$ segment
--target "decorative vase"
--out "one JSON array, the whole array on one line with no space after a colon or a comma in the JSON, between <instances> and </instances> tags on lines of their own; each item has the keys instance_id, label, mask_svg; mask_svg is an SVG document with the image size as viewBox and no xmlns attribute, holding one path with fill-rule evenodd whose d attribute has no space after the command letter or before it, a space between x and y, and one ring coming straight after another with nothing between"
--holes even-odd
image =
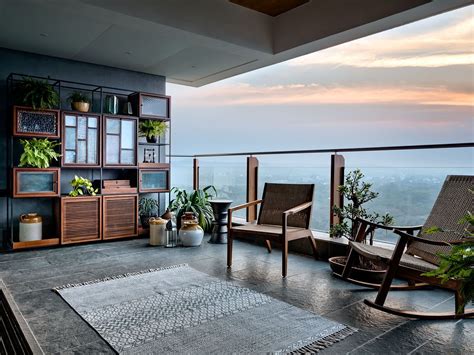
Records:
<instances>
[{"instance_id":1,"label":"decorative vase","mask_svg":"<svg viewBox=\"0 0 474 355\"><path fill-rule=\"evenodd\" d=\"M157 143L157 137L155 136L148 137L147 135L146 139L148 143Z\"/></svg>"},{"instance_id":2,"label":"decorative vase","mask_svg":"<svg viewBox=\"0 0 474 355\"><path fill-rule=\"evenodd\" d=\"M40 240L42 239L42 217L36 213L29 213L20 215L19 220L19 242L26 242Z\"/></svg>"},{"instance_id":3,"label":"decorative vase","mask_svg":"<svg viewBox=\"0 0 474 355\"><path fill-rule=\"evenodd\" d=\"M118 113L119 103L118 97L114 95L107 95L105 98L105 110L107 113L114 114L114 115Z\"/></svg>"},{"instance_id":4,"label":"decorative vase","mask_svg":"<svg viewBox=\"0 0 474 355\"><path fill-rule=\"evenodd\" d=\"M187 246L192 247L200 246L204 235L204 230L200 227L197 219L193 212L185 212L181 220L181 227L179 231L179 236L183 246Z\"/></svg>"},{"instance_id":5,"label":"decorative vase","mask_svg":"<svg viewBox=\"0 0 474 355\"><path fill-rule=\"evenodd\" d=\"M90 103L86 102L72 102L71 105L73 110L75 110L81 112L89 112L90 107Z\"/></svg>"}]
</instances>

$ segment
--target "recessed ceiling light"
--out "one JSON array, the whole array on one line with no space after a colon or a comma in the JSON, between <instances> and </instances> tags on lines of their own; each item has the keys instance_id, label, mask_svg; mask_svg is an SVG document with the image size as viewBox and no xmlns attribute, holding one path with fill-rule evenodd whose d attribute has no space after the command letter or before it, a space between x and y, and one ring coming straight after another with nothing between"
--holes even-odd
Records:
<instances>
[{"instance_id":1,"label":"recessed ceiling light","mask_svg":"<svg viewBox=\"0 0 474 355\"><path fill-rule=\"evenodd\" d=\"M40 33L40 36L43 37L48 37L48 34L46 33Z\"/></svg>"},{"instance_id":2,"label":"recessed ceiling light","mask_svg":"<svg viewBox=\"0 0 474 355\"><path fill-rule=\"evenodd\" d=\"M197 67L193 65L192 67L191 65L191 68L195 68Z\"/></svg>"},{"instance_id":3,"label":"recessed ceiling light","mask_svg":"<svg viewBox=\"0 0 474 355\"><path fill-rule=\"evenodd\" d=\"M131 55L133 53L130 51L125 51L124 53L127 55Z\"/></svg>"}]
</instances>

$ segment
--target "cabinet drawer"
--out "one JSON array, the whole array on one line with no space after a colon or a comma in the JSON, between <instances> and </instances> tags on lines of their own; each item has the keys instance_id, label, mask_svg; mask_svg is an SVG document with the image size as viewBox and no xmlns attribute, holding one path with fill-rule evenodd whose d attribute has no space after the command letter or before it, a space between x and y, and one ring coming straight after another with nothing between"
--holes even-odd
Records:
<instances>
[{"instance_id":1,"label":"cabinet drawer","mask_svg":"<svg viewBox=\"0 0 474 355\"><path fill-rule=\"evenodd\" d=\"M137 221L138 210L137 201L138 195L121 195L119 196L103 196L103 239L111 239L136 236L138 235L138 219Z\"/></svg>"}]
</instances>

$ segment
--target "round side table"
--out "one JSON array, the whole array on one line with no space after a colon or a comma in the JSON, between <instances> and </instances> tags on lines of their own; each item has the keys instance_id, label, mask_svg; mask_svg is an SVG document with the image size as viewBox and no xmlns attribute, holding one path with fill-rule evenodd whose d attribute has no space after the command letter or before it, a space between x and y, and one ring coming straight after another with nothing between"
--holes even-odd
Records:
<instances>
[{"instance_id":1,"label":"round side table","mask_svg":"<svg viewBox=\"0 0 474 355\"><path fill-rule=\"evenodd\" d=\"M213 225L211 237L208 243L223 244L227 244L227 221L228 209L233 201L231 200L219 200L211 200L209 201L212 207L214 216L214 220L212 223Z\"/></svg>"}]
</instances>

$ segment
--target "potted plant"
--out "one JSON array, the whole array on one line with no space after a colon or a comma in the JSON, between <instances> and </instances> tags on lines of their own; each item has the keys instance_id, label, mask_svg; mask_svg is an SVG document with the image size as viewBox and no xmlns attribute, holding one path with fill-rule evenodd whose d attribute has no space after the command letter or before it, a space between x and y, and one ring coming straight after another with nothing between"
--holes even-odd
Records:
<instances>
[{"instance_id":1,"label":"potted plant","mask_svg":"<svg viewBox=\"0 0 474 355\"><path fill-rule=\"evenodd\" d=\"M167 126L166 122L157 120L145 120L139 123L139 132L141 137L146 137L147 143L156 143L158 137L164 134L167 130Z\"/></svg>"},{"instance_id":2,"label":"potted plant","mask_svg":"<svg viewBox=\"0 0 474 355\"><path fill-rule=\"evenodd\" d=\"M92 182L88 179L80 176L75 175L74 179L71 181L71 185L73 189L69 194L69 196L73 197L84 196L91 195L89 196L94 196L98 193L98 189L94 189Z\"/></svg>"},{"instance_id":3,"label":"potted plant","mask_svg":"<svg viewBox=\"0 0 474 355\"><path fill-rule=\"evenodd\" d=\"M216 196L216 190L214 186L210 185L202 189L199 189L189 193L183 189L181 189L174 187L170 192L175 194L175 198L170 203L169 210L176 214L178 231L181 227L181 220L183 215L187 212L192 212L197 219L198 223L206 233L211 231L213 216L213 211L209 200Z\"/></svg>"},{"instance_id":4,"label":"potted plant","mask_svg":"<svg viewBox=\"0 0 474 355\"><path fill-rule=\"evenodd\" d=\"M447 282L452 279L462 281L461 292L466 305L474 301L474 215L468 211L466 215L458 222L461 224L468 223L469 227L465 229L463 236L467 240L463 243L452 247L450 254L439 253L440 261L439 267L435 270L422 274L424 276L440 278L442 283ZM438 227L432 227L422 231L426 234L430 234L438 232L446 232ZM469 190L470 193L474 194L474 190ZM464 305L458 305L461 307Z\"/></svg>"},{"instance_id":5,"label":"potted plant","mask_svg":"<svg viewBox=\"0 0 474 355\"><path fill-rule=\"evenodd\" d=\"M25 106L29 106L36 110L45 109L53 109L58 107L60 102L59 96L54 87L45 80L37 80L30 77L26 77L20 82L15 85L14 93L15 101L19 104Z\"/></svg>"},{"instance_id":6,"label":"potted plant","mask_svg":"<svg viewBox=\"0 0 474 355\"><path fill-rule=\"evenodd\" d=\"M70 102L71 106L72 109L81 112L89 112L90 106L90 99L83 93L79 91L74 91L68 98L68 102Z\"/></svg>"},{"instance_id":7,"label":"potted plant","mask_svg":"<svg viewBox=\"0 0 474 355\"><path fill-rule=\"evenodd\" d=\"M154 198L141 197L139 201L139 213L141 224L143 228L148 228L149 226L149 219L152 217L157 217L158 215L159 204L157 200L153 199Z\"/></svg>"},{"instance_id":8,"label":"potted plant","mask_svg":"<svg viewBox=\"0 0 474 355\"><path fill-rule=\"evenodd\" d=\"M46 138L42 139L33 138L28 140L19 140L23 147L23 152L20 157L19 167L48 168L52 160L57 160L61 155L54 150L61 144L59 142L51 141Z\"/></svg>"},{"instance_id":9,"label":"potted plant","mask_svg":"<svg viewBox=\"0 0 474 355\"><path fill-rule=\"evenodd\" d=\"M375 199L379 194L371 190L372 184L363 181L364 175L358 168L348 174L345 178L345 183L337 188L347 202L343 207L333 206L333 213L338 216L341 222L332 226L330 232L331 237L336 238L344 237L352 241L355 241L358 225L355 221L358 218L362 218L378 224L387 225L393 224L394 218L389 214L382 215L374 212L370 213L363 207L366 203ZM362 280L377 283L381 281L385 273L385 267L369 261L360 256L357 265L354 266L352 277ZM341 273L346 263L347 256L337 256L329 258L330 266L334 272ZM374 231L371 231L365 238L364 242L373 244Z\"/></svg>"}]
</instances>

